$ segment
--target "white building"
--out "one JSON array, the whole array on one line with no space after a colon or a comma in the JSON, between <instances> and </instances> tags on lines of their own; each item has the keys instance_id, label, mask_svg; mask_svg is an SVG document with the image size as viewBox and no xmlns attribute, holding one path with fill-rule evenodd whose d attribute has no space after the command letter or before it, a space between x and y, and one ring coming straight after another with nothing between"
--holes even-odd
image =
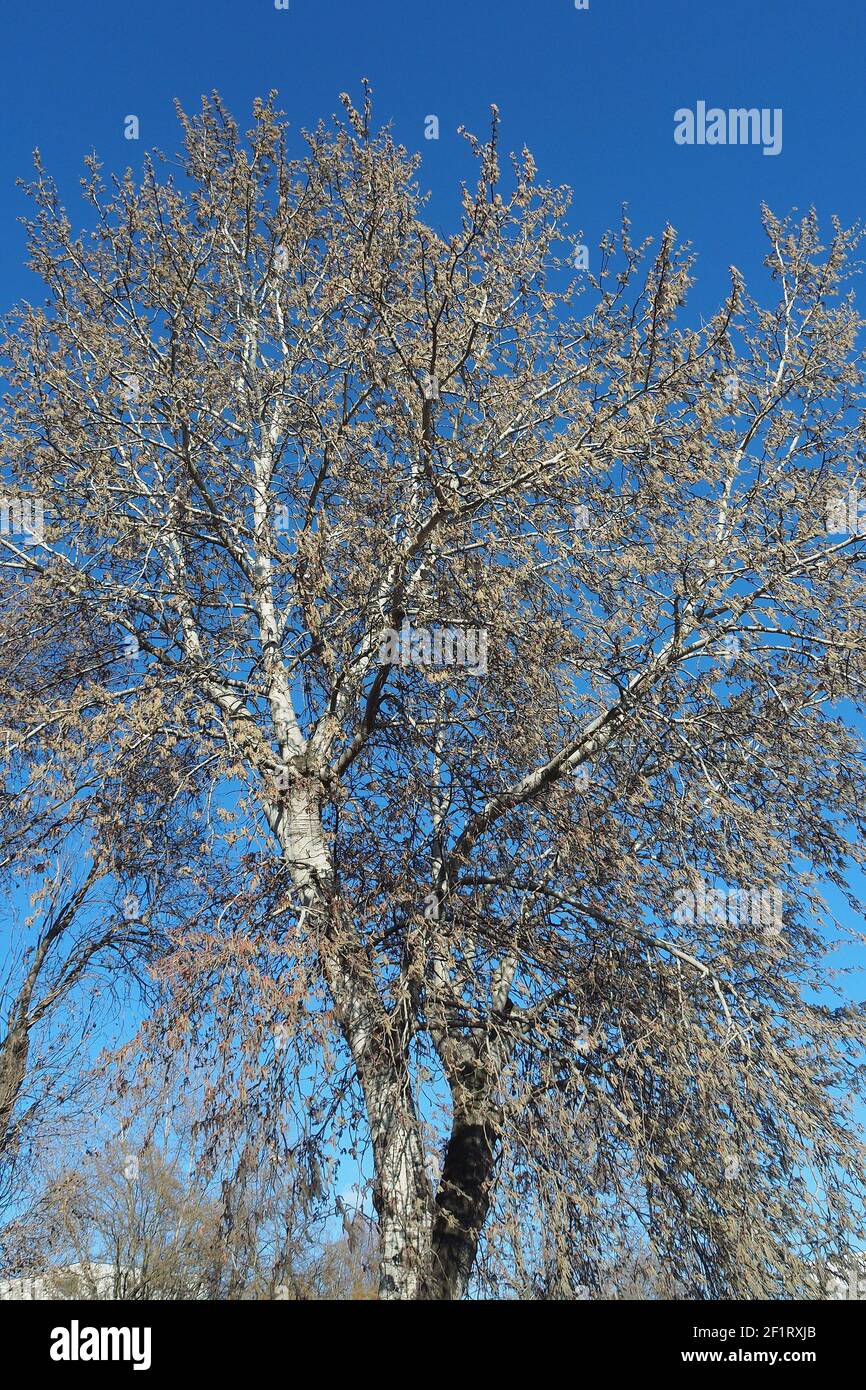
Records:
<instances>
[{"instance_id":1,"label":"white building","mask_svg":"<svg viewBox=\"0 0 866 1390\"><path fill-rule=\"evenodd\" d=\"M93 1297L110 1299L113 1294L115 1279L115 1269L113 1265L101 1263L76 1263L37 1275L8 1280L0 1280L0 1300L50 1301L69 1298ZM75 1289L74 1293L58 1292L58 1286L64 1283L69 1287L71 1283Z\"/></svg>"}]
</instances>

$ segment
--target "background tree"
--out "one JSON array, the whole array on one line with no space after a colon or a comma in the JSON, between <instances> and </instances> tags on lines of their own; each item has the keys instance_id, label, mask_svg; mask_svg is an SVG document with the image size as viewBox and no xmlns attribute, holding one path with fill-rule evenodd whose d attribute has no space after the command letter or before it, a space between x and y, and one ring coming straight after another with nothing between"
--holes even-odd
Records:
<instances>
[{"instance_id":1,"label":"background tree","mask_svg":"<svg viewBox=\"0 0 866 1390\"><path fill-rule=\"evenodd\" d=\"M12 1290L35 1282L47 1297L130 1301L242 1299L342 1300L374 1297L369 1229L350 1222L339 1236L334 1223L317 1217L300 1201L287 1175L260 1165L239 1184L237 1173L225 1173L221 1182L204 1180L192 1162L189 1134L163 1123L160 1141L134 1123L101 1145L94 1145L92 1124L88 1148L56 1147L43 1188L0 1233L3 1275ZM230 1192L232 1220L225 1220Z\"/></svg>"},{"instance_id":2,"label":"background tree","mask_svg":"<svg viewBox=\"0 0 866 1390\"><path fill-rule=\"evenodd\" d=\"M518 1264L547 1286L597 1291L623 1245L648 1246L693 1297L806 1290L812 1259L858 1240L864 1157L846 1102L861 1085L862 1009L833 999L824 964L840 897L859 915L849 873L862 862L863 537L828 533L827 513L855 482L864 447L859 319L847 285L859 234L836 225L824 248L814 216L784 222L763 210L771 302L752 299L736 271L719 312L691 327L684 316L693 259L667 227L655 252L633 243L628 221L597 250L598 274L574 276L566 192L541 185L526 150L501 172L496 112L487 144L467 136L478 178L462 188L460 226L448 237L426 224L415 159L371 125L369 97L292 158L274 99L257 103L245 138L215 96L195 118L180 114L186 144L176 174L157 156L106 187L94 158L83 181L93 229L78 236L37 158L29 247L49 303L23 306L9 323L5 431L11 479L43 497L54 529L24 556L21 584L51 571L52 600L137 641L134 700L160 701L180 726L169 767L198 780L201 837L187 864L197 906L160 967L167 999L152 1036L167 1052L186 1044L212 1069L207 1113L227 1144L256 1129L272 1144L286 1110L303 1112L303 1158L319 1183L369 1137L382 1297L459 1298L476 1267L483 1287L503 1287ZM419 630L452 626L486 633L487 666L431 665ZM407 662L381 640L407 622L418 640Z\"/></svg>"},{"instance_id":3,"label":"background tree","mask_svg":"<svg viewBox=\"0 0 866 1390\"><path fill-rule=\"evenodd\" d=\"M162 704L137 682L125 684L130 654L79 601L56 607L51 564L30 576L23 542L0 534L5 557L0 609L0 717L4 778L0 807L0 878L7 902L2 919L3 961L0 971L0 1196L13 1197L13 1168L29 1161L56 1125L85 1106L97 1052L119 1033L118 1020L159 941L147 925L157 907L167 913L170 899L183 912L183 884L178 874L190 840L175 811L188 794L172 761L173 736Z\"/></svg>"},{"instance_id":4,"label":"background tree","mask_svg":"<svg viewBox=\"0 0 866 1390\"><path fill-rule=\"evenodd\" d=\"M141 951L143 928L138 912L123 912L111 874L111 861L94 825L100 773L108 775L109 763L97 755L106 731L105 718L93 717L93 695L105 662L91 632L70 613L51 613L50 585L43 576L32 585L13 589L4 578L0 639L3 661L0 703L5 777L0 809L0 878L9 902L3 917L3 965L0 974L0 1180L3 1197L12 1197L13 1168L20 1178L37 1140L46 1142L64 1107L72 1111L86 1103L88 1068L95 1055L88 1042L109 1019L108 1002L122 994L124 977ZM90 723L83 723L90 688Z\"/></svg>"}]
</instances>

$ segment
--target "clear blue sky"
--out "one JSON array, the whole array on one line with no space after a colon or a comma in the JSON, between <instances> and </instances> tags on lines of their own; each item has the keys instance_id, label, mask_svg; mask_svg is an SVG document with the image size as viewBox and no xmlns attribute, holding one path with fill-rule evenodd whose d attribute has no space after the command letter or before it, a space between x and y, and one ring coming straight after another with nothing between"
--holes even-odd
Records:
<instances>
[{"instance_id":1,"label":"clear blue sky","mask_svg":"<svg viewBox=\"0 0 866 1390\"><path fill-rule=\"evenodd\" d=\"M530 146L543 176L575 188L573 218L592 249L628 201L637 238L658 233L667 219L699 250L699 286L689 303L693 312L710 310L727 288L729 263L752 278L765 251L757 216L763 199L779 214L815 204L825 226L833 212L849 223L862 215L866 201L866 4L857 0L594 0L584 12L566 0L289 0L289 10L276 10L274 0L43 0L10 6L0 21L3 51L0 167L0 312L39 288L24 266L24 232L16 220L27 205L14 180L29 176L34 145L58 181L74 222L88 214L76 201L84 154L96 148L109 172L141 164L143 152L154 144L170 154L179 144L174 97L190 109L216 87L243 125L254 97L276 87L293 127L308 127L338 108L342 89L358 97L362 76L372 81L377 118L393 121L398 139L423 153L422 180L434 193L430 218L447 227L456 208L457 180L473 173L457 125L486 132L491 101L500 106L505 147ZM674 111L700 102L719 107L781 108L783 140L778 156L765 156L759 146L685 147L674 142ZM124 119L138 116L140 140L124 139ZM439 141L423 138L428 115L440 120Z\"/></svg>"},{"instance_id":2,"label":"clear blue sky","mask_svg":"<svg viewBox=\"0 0 866 1390\"><path fill-rule=\"evenodd\" d=\"M372 81L377 120L393 122L398 139L423 153L422 180L434 192L431 219L448 226L458 179L470 170L458 124L486 133L491 101L500 105L504 146L530 146L544 178L575 188L573 218L592 248L628 201L637 240L670 222L698 249L700 285L690 307L709 310L726 290L731 262L751 278L765 252L757 215L764 199L778 214L815 205L825 226L834 212L848 223L863 215L866 198L866 2L859 0L592 0L580 13L570 0L290 0L289 11L276 10L272 0L17 0L1 18L3 139L0 143L0 312L37 289L24 267L23 231L16 221L26 206L14 180L30 173L34 145L58 181L75 222L86 215L75 207L82 156L95 148L109 172L139 165L147 147L175 151L179 135L172 102L196 108L201 95L217 88L243 126L254 97L276 88L293 127L310 126L336 109L342 89L358 97L362 76ZM706 106L782 108L782 153L768 158L759 147L680 147L673 140L675 109ZM124 118L139 117L140 141L124 139ZM440 140L424 140L424 120L439 116Z\"/></svg>"},{"instance_id":3,"label":"clear blue sky","mask_svg":"<svg viewBox=\"0 0 866 1390\"><path fill-rule=\"evenodd\" d=\"M763 198L779 213L814 203L823 219L835 212L849 222L863 212L866 120L866 6L856 0L595 0L579 12L570 0L290 0L289 11L275 10L273 0L41 0L7 7L3 20L3 137L0 155L0 229L3 275L0 310L34 288L22 269L22 233L14 219L24 206L14 178L29 174L31 150L37 143L69 200L74 200L82 155L95 147L109 169L138 164L150 144L171 152L178 144L172 98L192 107L215 86L239 119L247 116L253 97L275 87L294 126L309 125L336 109L340 90L357 93L362 75L371 79L378 118L393 120L399 139L424 153L424 177L434 192L433 220L447 222L452 205L449 190L467 166L457 125L485 131L491 100L501 107L505 145L529 144L545 177L576 188L574 219L591 246L628 200L638 234L657 232L667 218L700 250L700 307L723 292L730 262L749 273L762 253L756 214ZM673 110L700 100L708 105L783 108L783 149L777 157L764 156L760 147L680 147L673 140ZM124 140L123 121L131 113L140 119L140 141ZM440 117L440 141L423 139L424 116Z\"/></svg>"}]
</instances>

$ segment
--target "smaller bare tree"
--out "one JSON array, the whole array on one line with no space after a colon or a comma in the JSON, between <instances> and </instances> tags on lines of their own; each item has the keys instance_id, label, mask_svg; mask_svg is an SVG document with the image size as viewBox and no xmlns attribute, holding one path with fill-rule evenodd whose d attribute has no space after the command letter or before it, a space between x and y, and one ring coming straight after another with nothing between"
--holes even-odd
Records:
<instances>
[{"instance_id":1,"label":"smaller bare tree","mask_svg":"<svg viewBox=\"0 0 866 1390\"><path fill-rule=\"evenodd\" d=\"M368 1222L346 1222L338 1236L332 1224L313 1215L278 1171L265 1165L241 1173L226 1171L221 1180L206 1177L191 1161L190 1132L166 1131L166 1143L156 1144L147 1138L149 1115L130 1130L125 1126L98 1150L58 1152L42 1192L0 1235L4 1274L57 1298L136 1301L147 1300L273 1300L348 1299L374 1297L375 1261Z\"/></svg>"}]
</instances>

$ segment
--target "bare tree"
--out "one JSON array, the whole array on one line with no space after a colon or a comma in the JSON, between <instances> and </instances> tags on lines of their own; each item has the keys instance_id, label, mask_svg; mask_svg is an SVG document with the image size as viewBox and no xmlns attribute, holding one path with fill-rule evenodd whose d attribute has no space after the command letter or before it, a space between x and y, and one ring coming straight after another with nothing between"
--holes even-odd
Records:
<instances>
[{"instance_id":1,"label":"bare tree","mask_svg":"<svg viewBox=\"0 0 866 1390\"><path fill-rule=\"evenodd\" d=\"M226 1172L221 1182L206 1179L191 1160L190 1133L163 1123L161 1138L134 1122L102 1144L95 1142L92 1128L87 1148L58 1147L49 1161L44 1186L0 1233L0 1271L9 1289L39 1287L45 1296L130 1301L171 1300L354 1299L374 1297L370 1229L336 1235L333 1224L312 1214L301 1202L287 1175L263 1164L249 1170L241 1183L236 1173ZM229 1192L232 1220L225 1220Z\"/></svg>"},{"instance_id":2,"label":"bare tree","mask_svg":"<svg viewBox=\"0 0 866 1390\"><path fill-rule=\"evenodd\" d=\"M92 869L82 883L65 888L59 873L46 887L47 904L32 946L21 953L7 952L6 976L0 989L1 1024L0 1029L0 1155L18 1151L22 1136L34 1119L35 1113L50 1102L50 1092L58 1085L58 1068L43 1058L37 1067L32 1060L33 1035L84 976L90 962L109 944L110 936L98 933L77 937L74 931L76 920L96 873ZM60 1047L63 1061L59 1070L61 1077L69 1060L67 1047ZM58 1039L52 1038L49 1052L57 1051ZM72 949L64 949L72 941Z\"/></svg>"},{"instance_id":3,"label":"bare tree","mask_svg":"<svg viewBox=\"0 0 866 1390\"><path fill-rule=\"evenodd\" d=\"M165 832L172 816L164 805L164 711L155 716L127 710L119 721L113 710L127 698L116 671L126 663L77 605L54 611L51 573L42 573L14 588L4 585L0 607L0 650L3 654L0 705L4 791L0 804L0 884L4 893L2 965L0 969L0 1182L6 1191L18 1160L31 1156L35 1137L87 1102L86 1093L99 1045L109 1042L122 1005L153 945L149 921L170 894L177 900L174 854L184 854L184 836ZM128 805L116 794L121 776Z\"/></svg>"},{"instance_id":4,"label":"bare tree","mask_svg":"<svg viewBox=\"0 0 866 1390\"><path fill-rule=\"evenodd\" d=\"M105 888L109 875L104 855L94 854L81 805L87 798L87 786L98 773L92 740L70 737L71 687L81 684L95 655L78 631L47 619L44 587L38 584L20 592L4 590L0 629L5 674L0 685L0 716L3 728L4 793L0 807L0 878L8 904L3 916L4 962L0 971L0 1175L7 1190L18 1158L27 1153L35 1132L56 1120L60 1106L83 1102L88 1037L98 1013L98 968L134 937ZM44 729L53 725L52 750L45 763Z\"/></svg>"},{"instance_id":5,"label":"bare tree","mask_svg":"<svg viewBox=\"0 0 866 1390\"><path fill-rule=\"evenodd\" d=\"M368 1135L383 1298L459 1298L476 1268L483 1287L506 1288L516 1271L566 1292L600 1287L612 1255L631 1239L671 1266L690 1297L805 1289L812 1257L854 1241L863 1204L863 1152L845 1102L860 1085L861 1009L829 999L824 961L834 926L825 888L849 895L849 866L863 863L862 703L864 670L863 536L839 531L839 502L856 486L864 439L858 315L847 284L860 234L835 225L825 248L814 215L786 222L763 210L771 299L761 305L735 272L719 312L694 327L685 318L693 258L667 227L655 252L633 243L627 218L577 276L565 191L541 185L527 150L501 171L496 112L489 141L466 140L478 169L451 237L426 224L415 159L371 124L369 95L293 157L273 98L257 103L245 138L216 96L189 118L177 176L159 155L105 187L96 158L86 161L90 232L78 236L37 158L29 247L50 303L20 308L5 340L9 477L44 500L47 522L39 543L6 547L25 585L50 572L53 601L134 644L130 698L173 709L173 774L209 788L187 867L200 903L161 966L168 999L153 1034L166 1049L211 1046L210 1118L235 1135L299 1107L312 1182L321 1182Z\"/></svg>"}]
</instances>

